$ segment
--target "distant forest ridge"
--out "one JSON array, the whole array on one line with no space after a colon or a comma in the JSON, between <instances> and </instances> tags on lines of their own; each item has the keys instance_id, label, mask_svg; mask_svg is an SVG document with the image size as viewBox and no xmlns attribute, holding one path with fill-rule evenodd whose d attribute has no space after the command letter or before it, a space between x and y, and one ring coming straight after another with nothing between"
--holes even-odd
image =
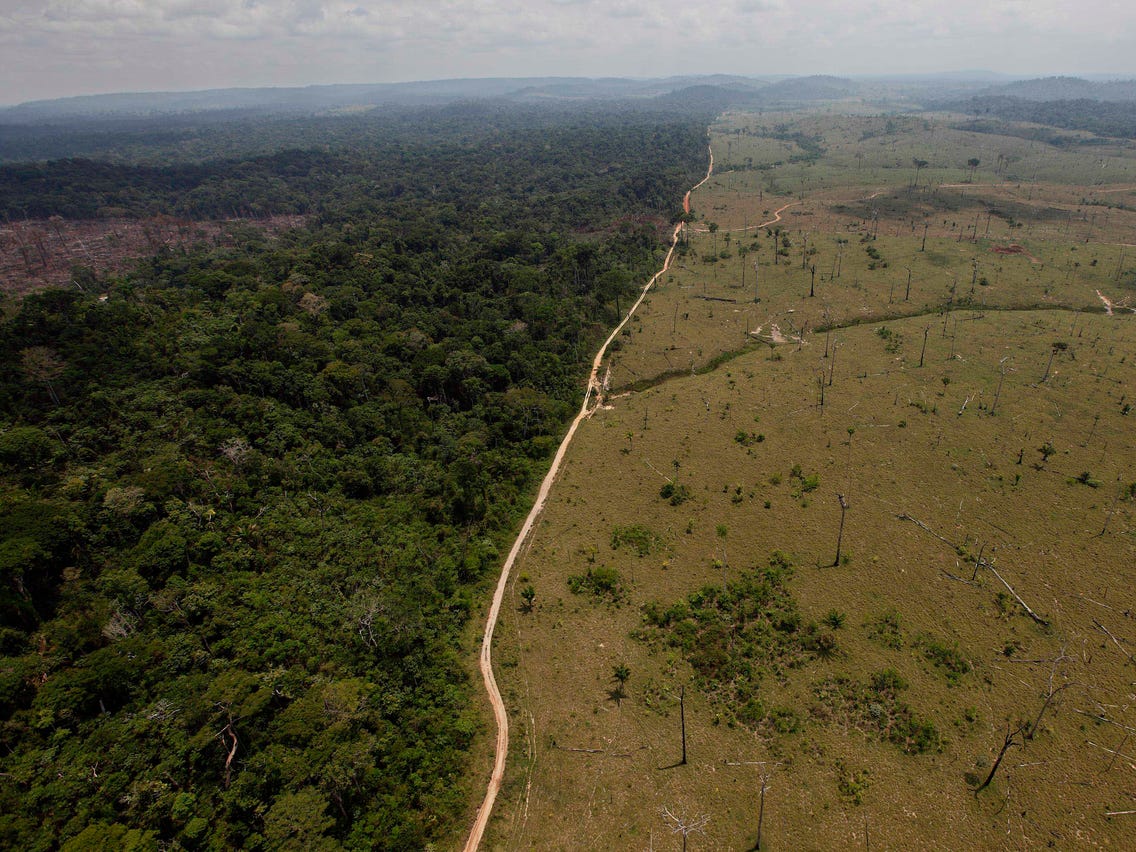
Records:
<instances>
[{"instance_id":1,"label":"distant forest ridge","mask_svg":"<svg viewBox=\"0 0 1136 852\"><path fill-rule=\"evenodd\" d=\"M644 80L621 78L549 77L461 79L380 84L351 84L272 88L231 88L184 92L123 93L34 101L0 110L0 123L22 123L86 117L129 116L234 110L307 113L338 109L390 105L429 105L470 99L583 98L651 98L693 85L742 86L756 90L781 78L749 78L715 75L705 77L683 76Z\"/></svg>"},{"instance_id":2,"label":"distant forest ridge","mask_svg":"<svg viewBox=\"0 0 1136 852\"><path fill-rule=\"evenodd\" d=\"M101 95L32 102L0 110L0 165L81 157L139 166L215 162L220 151L241 157L271 155L287 149L328 150L382 127L384 134L399 125L420 129L446 120L447 111L477 104L490 115L515 109L544 110L548 116L616 108L631 113L690 114L690 110L711 114L730 109L792 109L852 99L883 109L925 109L967 113L981 120L1033 122L1115 138L1136 138L1136 80L1098 82L1066 76L991 85L990 74L971 72L964 76L940 75L858 79L821 75L777 78L728 75L678 76L654 79L541 77L427 81L408 83Z\"/></svg>"},{"instance_id":3,"label":"distant forest ridge","mask_svg":"<svg viewBox=\"0 0 1136 852\"><path fill-rule=\"evenodd\" d=\"M1080 78L1061 76L1018 81L995 87L979 93L979 97L1012 97L1030 101L1054 101L1083 100L1126 102L1136 101L1136 79L1096 82Z\"/></svg>"},{"instance_id":4,"label":"distant forest ridge","mask_svg":"<svg viewBox=\"0 0 1136 852\"><path fill-rule=\"evenodd\" d=\"M483 112L490 128L499 117L524 108L532 120L556 121L615 109L627 115L711 116L727 108L786 108L856 95L860 84L841 78L819 76L768 81L720 75L700 78L677 77L651 81L574 79L570 78L458 81L382 86L337 86L302 89L239 89L208 92L96 96L34 103L0 111L0 165L81 157L135 165L214 162L223 150L227 156L260 156L294 149L327 150L380 131L385 138L400 128L414 127L412 135L442 127L454 110L476 109Z\"/></svg>"},{"instance_id":5,"label":"distant forest ridge","mask_svg":"<svg viewBox=\"0 0 1136 852\"><path fill-rule=\"evenodd\" d=\"M1035 101L1019 97L989 96L940 102L933 105L934 109L973 115L977 123L993 118L1005 121L1024 122L1068 130L1086 131L1101 137L1124 139L1136 139L1136 101L1106 101L1083 98L1071 100ZM1003 128L989 132L1005 132ZM982 130L977 126L967 129Z\"/></svg>"},{"instance_id":6,"label":"distant forest ridge","mask_svg":"<svg viewBox=\"0 0 1136 852\"><path fill-rule=\"evenodd\" d=\"M974 71L933 75L901 75L856 79L823 75L797 76L773 75L680 75L650 79L570 77L536 77L459 79L373 84L348 84L261 88L233 88L180 92L147 92L81 96L29 102L0 110L0 125L49 122L67 119L165 115L225 111L257 111L273 113L308 113L396 105L426 105L473 99L547 100L610 99L651 99L696 87L710 87L754 98L754 103L773 104L786 101L842 98L877 91L882 84L924 90L928 96L951 97L966 93L987 96L1005 95L1040 100L1089 98L1095 100L1124 101L1136 99L1136 80L1096 82L1069 76L1002 83L997 74Z\"/></svg>"}]
</instances>

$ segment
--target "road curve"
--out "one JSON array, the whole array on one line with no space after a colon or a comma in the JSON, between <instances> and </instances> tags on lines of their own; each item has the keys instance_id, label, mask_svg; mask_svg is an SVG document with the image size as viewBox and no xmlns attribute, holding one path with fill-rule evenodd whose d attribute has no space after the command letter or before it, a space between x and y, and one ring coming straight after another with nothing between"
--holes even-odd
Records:
<instances>
[{"instance_id":1,"label":"road curve","mask_svg":"<svg viewBox=\"0 0 1136 852\"><path fill-rule=\"evenodd\" d=\"M604 342L594 357L586 393L582 405L564 437L538 492L536 499L502 567L489 612L481 646L479 666L493 710L497 728L495 761L484 799L464 848L465 852L476 852L479 847L504 776L509 742L507 715L492 668L492 639L512 567L541 513L569 446L580 423L591 415L602 394L602 387L598 376L602 362L610 345L639 307L650 289L670 267L683 223L679 222L673 231L671 243L662 268L649 280L624 318ZM690 193L702 186L711 176L713 169L713 151L708 145L709 164L706 176L684 196L684 208L689 202Z\"/></svg>"}]
</instances>

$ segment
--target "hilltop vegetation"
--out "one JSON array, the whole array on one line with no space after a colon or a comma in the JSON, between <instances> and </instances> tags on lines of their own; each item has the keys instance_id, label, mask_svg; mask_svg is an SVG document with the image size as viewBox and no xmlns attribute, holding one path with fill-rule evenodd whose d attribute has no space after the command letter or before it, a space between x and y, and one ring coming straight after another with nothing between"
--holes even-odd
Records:
<instances>
[{"instance_id":1,"label":"hilltop vegetation","mask_svg":"<svg viewBox=\"0 0 1136 852\"><path fill-rule=\"evenodd\" d=\"M985 97L1011 97L1034 101L1056 101L1088 99L1102 101L1136 101L1136 80L1116 80L1104 82L1096 82L1074 77L1049 77L1014 82L994 87L978 94Z\"/></svg>"},{"instance_id":2,"label":"hilltop vegetation","mask_svg":"<svg viewBox=\"0 0 1136 852\"><path fill-rule=\"evenodd\" d=\"M966 113L979 117L993 117L1009 121L1030 123L1071 130L1081 130L1102 136L1129 139L1136 138L1136 101L1109 101L1085 99L1040 101L1022 98L989 96L972 98L962 101L948 101L935 103L936 109Z\"/></svg>"}]
</instances>

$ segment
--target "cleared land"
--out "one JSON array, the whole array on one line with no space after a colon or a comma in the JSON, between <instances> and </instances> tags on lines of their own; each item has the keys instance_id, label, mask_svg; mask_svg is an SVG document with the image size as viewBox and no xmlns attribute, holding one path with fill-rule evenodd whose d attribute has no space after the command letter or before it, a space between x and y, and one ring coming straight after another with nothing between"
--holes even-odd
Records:
<instances>
[{"instance_id":1,"label":"cleared land","mask_svg":"<svg viewBox=\"0 0 1136 852\"><path fill-rule=\"evenodd\" d=\"M726 115L712 131L719 172L693 197L684 253L618 339L605 407L581 426L505 601L494 655L514 734L506 781L487 840L503 848L682 848L676 819L689 829L689 848L750 848L756 843L765 782L760 848L929 848L1125 846L1135 824L1136 714L1133 710L1136 516L1132 388L1136 388L1133 266L1135 152L1118 145L1062 146L951 129L952 118ZM688 762L681 758L679 696L684 687ZM786 205L780 231L750 227ZM976 794L1010 740L990 785Z\"/></svg>"},{"instance_id":2,"label":"cleared land","mask_svg":"<svg viewBox=\"0 0 1136 852\"><path fill-rule=\"evenodd\" d=\"M59 217L43 220L8 221L0 225L0 300L54 287L100 287L99 281L109 275L121 274L136 265L138 257L204 246L224 247L273 236L302 224L305 218L297 215L279 215L256 220L196 221L167 216L132 219L71 220Z\"/></svg>"}]
</instances>

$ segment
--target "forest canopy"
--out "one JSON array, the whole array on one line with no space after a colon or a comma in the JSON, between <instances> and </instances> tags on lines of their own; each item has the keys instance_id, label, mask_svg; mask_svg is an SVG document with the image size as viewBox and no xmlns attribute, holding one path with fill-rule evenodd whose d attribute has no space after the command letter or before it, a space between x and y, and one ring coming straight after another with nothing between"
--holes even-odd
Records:
<instances>
[{"instance_id":1,"label":"forest canopy","mask_svg":"<svg viewBox=\"0 0 1136 852\"><path fill-rule=\"evenodd\" d=\"M179 159L159 127L141 135L150 163L75 158L0 168L3 215L20 217L176 214L198 218L299 211L309 224L273 239L247 227L234 248L169 251L141 260L133 272L82 291L49 291L25 298L0 327L0 840L7 848L416 848L457 835L467 803L470 744L480 725L463 633L569 414L579 404L587 361L621 298L638 288L661 261L660 227L678 214L682 193L705 168L705 115L583 108L573 111L468 104L345 124L333 143L246 154L217 134L211 159Z\"/></svg>"}]
</instances>

